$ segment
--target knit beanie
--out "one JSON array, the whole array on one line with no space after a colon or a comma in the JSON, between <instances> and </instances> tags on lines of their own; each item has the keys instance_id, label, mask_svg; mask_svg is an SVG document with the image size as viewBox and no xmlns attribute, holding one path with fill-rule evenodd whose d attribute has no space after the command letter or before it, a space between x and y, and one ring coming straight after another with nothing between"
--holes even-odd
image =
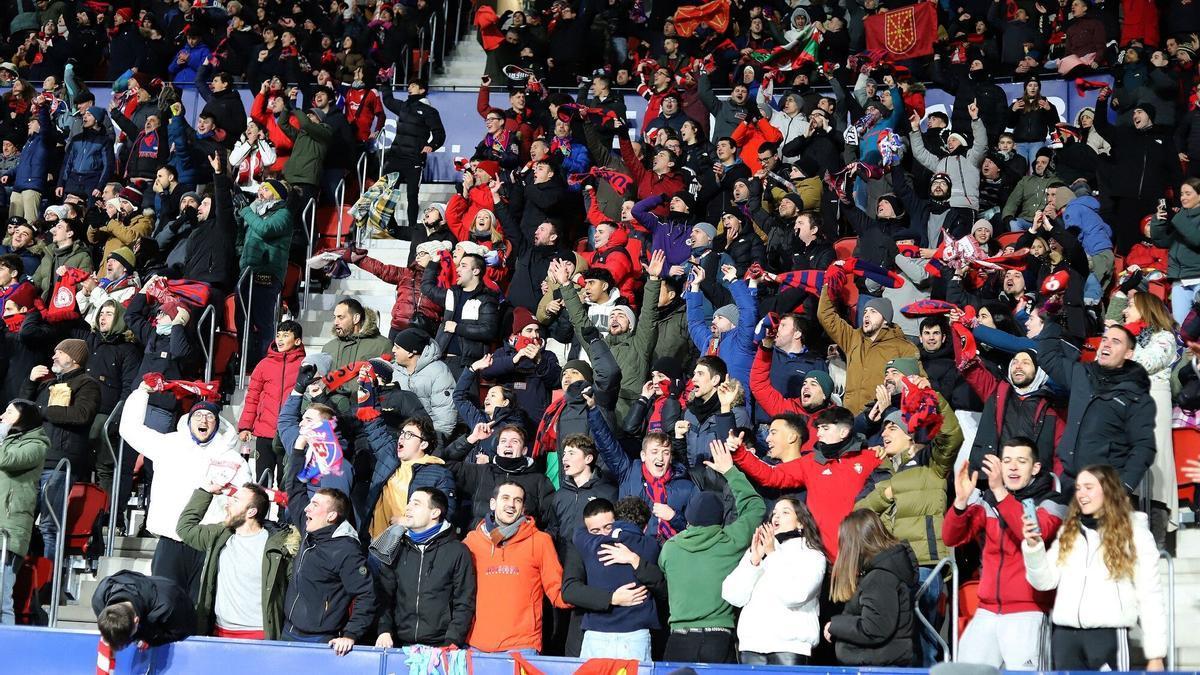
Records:
<instances>
[{"instance_id":1,"label":"knit beanie","mask_svg":"<svg viewBox=\"0 0 1200 675\"><path fill-rule=\"evenodd\" d=\"M592 368L587 362L579 359L566 361L562 368L563 371L570 370L575 370L581 374L586 381L592 382L594 376Z\"/></svg>"},{"instance_id":2,"label":"knit beanie","mask_svg":"<svg viewBox=\"0 0 1200 675\"><path fill-rule=\"evenodd\" d=\"M288 194L287 184L282 181L277 179L268 179L261 184L268 189L272 193L276 199L286 201Z\"/></svg>"},{"instance_id":3,"label":"knit beanie","mask_svg":"<svg viewBox=\"0 0 1200 675\"><path fill-rule=\"evenodd\" d=\"M136 254L128 247L123 246L114 250L109 254L108 258L113 259L123 265L127 273L132 273L136 268Z\"/></svg>"},{"instance_id":4,"label":"knit beanie","mask_svg":"<svg viewBox=\"0 0 1200 675\"><path fill-rule=\"evenodd\" d=\"M428 333L418 328L408 328L397 334L393 339L393 343L398 347L412 354L421 354L429 343L431 338Z\"/></svg>"},{"instance_id":5,"label":"knit beanie","mask_svg":"<svg viewBox=\"0 0 1200 675\"><path fill-rule=\"evenodd\" d=\"M820 370L809 370L804 377L805 380L812 379L822 390L826 398L830 397L834 390L834 383L831 377L826 371Z\"/></svg>"},{"instance_id":6,"label":"knit beanie","mask_svg":"<svg viewBox=\"0 0 1200 675\"><path fill-rule=\"evenodd\" d=\"M980 229L984 229L987 231L989 240L993 235L994 230L990 221L984 218L980 218L972 225L972 233Z\"/></svg>"},{"instance_id":7,"label":"knit beanie","mask_svg":"<svg viewBox=\"0 0 1200 675\"><path fill-rule=\"evenodd\" d=\"M708 491L698 491L693 493L685 509L685 518L689 527L701 527L721 524L723 520L724 508L721 498L715 493Z\"/></svg>"},{"instance_id":8,"label":"knit beanie","mask_svg":"<svg viewBox=\"0 0 1200 675\"><path fill-rule=\"evenodd\" d=\"M86 366L89 354L89 350L85 341L80 339L65 339L58 343L54 351L61 351L66 354L77 364L82 368Z\"/></svg>"},{"instance_id":9,"label":"knit beanie","mask_svg":"<svg viewBox=\"0 0 1200 675\"><path fill-rule=\"evenodd\" d=\"M893 306L890 300L886 298L872 298L866 302L864 309L874 309L883 316L885 322L890 323L893 321L894 311Z\"/></svg>"},{"instance_id":10,"label":"knit beanie","mask_svg":"<svg viewBox=\"0 0 1200 675\"><path fill-rule=\"evenodd\" d=\"M705 233L710 239L715 239L717 235L717 231L714 225L706 222L699 222L692 226L694 229L698 229Z\"/></svg>"},{"instance_id":11,"label":"knit beanie","mask_svg":"<svg viewBox=\"0 0 1200 675\"><path fill-rule=\"evenodd\" d=\"M636 326L636 315L632 308L627 305L617 305L612 308L612 313L620 313L626 316L630 325L630 330L633 330Z\"/></svg>"},{"instance_id":12,"label":"knit beanie","mask_svg":"<svg viewBox=\"0 0 1200 675\"><path fill-rule=\"evenodd\" d=\"M714 312L714 320L718 317L723 317L729 320L732 324L737 325L740 314L739 310L735 304L728 304L721 307Z\"/></svg>"},{"instance_id":13,"label":"knit beanie","mask_svg":"<svg viewBox=\"0 0 1200 675\"><path fill-rule=\"evenodd\" d=\"M534 325L539 324L531 311L524 307L518 306L513 310L512 325L512 335L519 335L524 328L530 325Z\"/></svg>"},{"instance_id":14,"label":"knit beanie","mask_svg":"<svg viewBox=\"0 0 1200 675\"><path fill-rule=\"evenodd\" d=\"M906 376L914 376L919 375L919 362L917 358L913 357L902 357L889 360L884 367L885 374L888 369L894 369Z\"/></svg>"}]
</instances>

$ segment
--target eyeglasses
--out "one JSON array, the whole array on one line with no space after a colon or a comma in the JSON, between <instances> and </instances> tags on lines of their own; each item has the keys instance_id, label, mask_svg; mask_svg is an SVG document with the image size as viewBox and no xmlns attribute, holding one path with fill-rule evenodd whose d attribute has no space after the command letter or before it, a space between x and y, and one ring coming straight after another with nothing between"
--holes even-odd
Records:
<instances>
[{"instance_id":1,"label":"eyeglasses","mask_svg":"<svg viewBox=\"0 0 1200 675\"><path fill-rule=\"evenodd\" d=\"M504 119L500 117L498 117L490 116L486 118L486 121L501 121Z\"/></svg>"},{"instance_id":2,"label":"eyeglasses","mask_svg":"<svg viewBox=\"0 0 1200 675\"><path fill-rule=\"evenodd\" d=\"M399 433L399 439L403 441L404 440L419 439L417 440L426 441L423 437L417 434L407 430L404 430Z\"/></svg>"},{"instance_id":3,"label":"eyeglasses","mask_svg":"<svg viewBox=\"0 0 1200 675\"><path fill-rule=\"evenodd\" d=\"M207 411L197 411L193 413L194 417L202 419L216 420L216 415L211 412Z\"/></svg>"}]
</instances>

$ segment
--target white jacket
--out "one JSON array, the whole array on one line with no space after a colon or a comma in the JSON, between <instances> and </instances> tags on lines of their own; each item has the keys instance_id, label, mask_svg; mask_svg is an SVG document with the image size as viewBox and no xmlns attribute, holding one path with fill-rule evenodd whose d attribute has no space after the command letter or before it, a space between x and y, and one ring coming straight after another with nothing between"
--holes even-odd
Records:
<instances>
[{"instance_id":1,"label":"white jacket","mask_svg":"<svg viewBox=\"0 0 1200 675\"><path fill-rule=\"evenodd\" d=\"M784 652L808 655L820 639L819 612L819 595L827 564L825 556L810 548L803 537L797 537L776 545L776 551L769 555L757 566L751 564L748 550L737 567L722 583L722 598L733 606L743 608L737 626L740 650L761 653Z\"/></svg>"},{"instance_id":2,"label":"white jacket","mask_svg":"<svg viewBox=\"0 0 1200 675\"><path fill-rule=\"evenodd\" d=\"M154 462L154 473L150 493L150 504L147 516L147 527L151 533L179 541L177 526L180 515L195 489L204 485L210 475L238 486L253 480L246 462L239 452L239 441L236 429L224 419L220 419L218 432L207 444L199 445L193 440L189 429L187 415L180 419L175 432L164 434L153 430L143 424L149 395L139 388L132 392L125 401L120 423L120 435L130 447ZM226 496L217 496L211 503L202 524L223 522Z\"/></svg>"},{"instance_id":3,"label":"white jacket","mask_svg":"<svg viewBox=\"0 0 1200 675\"><path fill-rule=\"evenodd\" d=\"M1167 623L1158 568L1158 550L1143 513L1134 512L1132 530L1137 557L1133 579L1112 580L1104 560L1099 531L1084 527L1064 564L1058 565L1060 536L1047 551L1043 546L1030 548L1026 542L1022 544L1027 580L1037 590L1050 590L1058 588L1051 619L1055 625L1077 628L1129 628L1140 622L1143 633L1143 649L1147 658L1165 658L1167 651Z\"/></svg>"},{"instance_id":4,"label":"white jacket","mask_svg":"<svg viewBox=\"0 0 1200 675\"><path fill-rule=\"evenodd\" d=\"M246 192L252 193L257 192L260 182L264 179L264 171L276 162L277 158L276 150L266 138L262 138L254 145L249 144L244 136L238 140L230 154L229 159L230 166L235 170L235 178L238 188Z\"/></svg>"}]
</instances>

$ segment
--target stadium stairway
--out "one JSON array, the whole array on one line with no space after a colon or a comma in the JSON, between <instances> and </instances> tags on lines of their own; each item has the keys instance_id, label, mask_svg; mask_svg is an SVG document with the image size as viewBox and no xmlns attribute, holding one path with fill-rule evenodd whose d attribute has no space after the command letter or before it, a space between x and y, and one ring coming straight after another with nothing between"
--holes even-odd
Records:
<instances>
[{"instance_id":1,"label":"stadium stairway","mask_svg":"<svg viewBox=\"0 0 1200 675\"><path fill-rule=\"evenodd\" d=\"M478 87L486 66L486 55L476 37L476 31L472 30L458 43L453 56L446 58L444 74L434 76L431 81L431 87L465 87L474 88Z\"/></svg>"}]
</instances>

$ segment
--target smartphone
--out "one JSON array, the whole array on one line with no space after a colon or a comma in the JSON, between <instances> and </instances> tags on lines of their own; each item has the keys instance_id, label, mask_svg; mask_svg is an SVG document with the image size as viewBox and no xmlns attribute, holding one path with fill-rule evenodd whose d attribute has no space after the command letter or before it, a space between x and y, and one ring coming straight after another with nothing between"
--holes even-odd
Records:
<instances>
[{"instance_id":1,"label":"smartphone","mask_svg":"<svg viewBox=\"0 0 1200 675\"><path fill-rule=\"evenodd\" d=\"M1167 202L1165 198L1160 198L1158 201L1158 209L1166 212L1167 206Z\"/></svg>"},{"instance_id":2,"label":"smartphone","mask_svg":"<svg viewBox=\"0 0 1200 675\"><path fill-rule=\"evenodd\" d=\"M1025 517L1036 524L1038 523L1036 511L1036 505L1032 499L1027 498L1021 501ZM1037 533L1041 535L1040 526L1037 529Z\"/></svg>"}]
</instances>

